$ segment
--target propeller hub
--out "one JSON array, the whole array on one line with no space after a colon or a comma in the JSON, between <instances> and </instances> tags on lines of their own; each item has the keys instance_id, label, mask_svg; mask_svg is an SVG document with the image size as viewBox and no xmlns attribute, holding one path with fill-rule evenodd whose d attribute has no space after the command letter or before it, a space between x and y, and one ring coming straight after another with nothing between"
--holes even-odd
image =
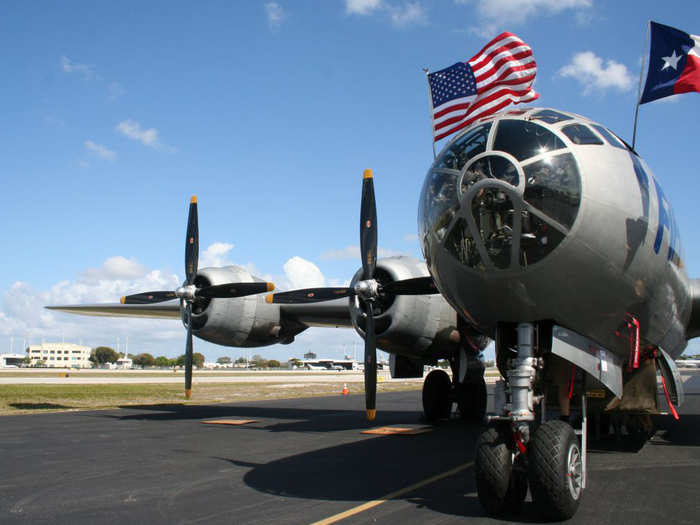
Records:
<instances>
[{"instance_id":1,"label":"propeller hub","mask_svg":"<svg viewBox=\"0 0 700 525\"><path fill-rule=\"evenodd\" d=\"M361 280L356 283L354 287L355 292L362 300L367 301L371 301L375 299L379 296L379 283L374 279L367 280Z\"/></svg>"},{"instance_id":2,"label":"propeller hub","mask_svg":"<svg viewBox=\"0 0 700 525\"><path fill-rule=\"evenodd\" d=\"M197 288L195 285L186 285L178 288L175 291L176 296L185 300L185 301L192 302L194 301Z\"/></svg>"}]
</instances>

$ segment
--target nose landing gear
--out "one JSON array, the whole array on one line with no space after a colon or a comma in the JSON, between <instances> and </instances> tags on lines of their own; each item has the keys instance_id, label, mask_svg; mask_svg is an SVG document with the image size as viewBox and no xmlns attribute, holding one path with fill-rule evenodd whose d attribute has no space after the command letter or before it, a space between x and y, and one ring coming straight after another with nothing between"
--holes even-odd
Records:
<instances>
[{"instance_id":1,"label":"nose landing gear","mask_svg":"<svg viewBox=\"0 0 700 525\"><path fill-rule=\"evenodd\" d=\"M576 513L585 485L586 421L585 398L582 398L582 428L576 431L568 424L558 420L546 421L545 397L535 393L536 380L542 368L542 360L535 356L535 326L530 323L520 323L517 328L517 353L514 358L508 360L505 372L506 382L501 384L496 393L496 415L488 416L491 426L481 434L477 444L475 467L478 497L488 514L497 515L519 511L526 496L528 483L534 504L544 517L554 520L568 519ZM539 415L535 417L535 407L539 403Z\"/></svg>"}]
</instances>

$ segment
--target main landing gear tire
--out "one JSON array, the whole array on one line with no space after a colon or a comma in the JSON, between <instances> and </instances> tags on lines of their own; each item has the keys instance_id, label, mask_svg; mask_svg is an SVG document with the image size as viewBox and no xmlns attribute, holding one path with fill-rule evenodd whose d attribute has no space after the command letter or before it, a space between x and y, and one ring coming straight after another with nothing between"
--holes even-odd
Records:
<instances>
[{"instance_id":1,"label":"main landing gear tire","mask_svg":"<svg viewBox=\"0 0 700 525\"><path fill-rule=\"evenodd\" d=\"M516 466L513 465L513 455L511 445L512 440L506 433L507 428L492 426L481 434L477 443L475 463L475 469L478 497L481 504L489 515L498 516L506 512L516 513L520 511L523 502L526 496L528 485L524 467L516 458Z\"/></svg>"},{"instance_id":2,"label":"main landing gear tire","mask_svg":"<svg viewBox=\"0 0 700 525\"><path fill-rule=\"evenodd\" d=\"M583 473L581 448L578 439L571 426L561 421L553 420L540 425L529 445L529 480L533 501L543 516L553 520L564 520L573 516L578 508L582 494Z\"/></svg>"},{"instance_id":3,"label":"main landing gear tire","mask_svg":"<svg viewBox=\"0 0 700 525\"><path fill-rule=\"evenodd\" d=\"M434 422L443 419L449 418L452 404L450 396L451 382L448 374L443 370L433 370L427 376L423 384L422 397L425 419L429 422Z\"/></svg>"},{"instance_id":4,"label":"main landing gear tire","mask_svg":"<svg viewBox=\"0 0 700 525\"><path fill-rule=\"evenodd\" d=\"M486 412L487 400L487 393L485 380L481 377L478 381L471 383L457 384L457 402L460 415L462 419L470 421L483 421Z\"/></svg>"}]
</instances>

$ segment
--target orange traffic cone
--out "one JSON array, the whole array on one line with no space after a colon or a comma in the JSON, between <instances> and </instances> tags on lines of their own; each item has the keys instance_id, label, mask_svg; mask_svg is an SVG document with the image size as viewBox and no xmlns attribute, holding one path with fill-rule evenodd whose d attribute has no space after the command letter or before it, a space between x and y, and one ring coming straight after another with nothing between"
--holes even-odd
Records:
<instances>
[{"instance_id":1,"label":"orange traffic cone","mask_svg":"<svg viewBox=\"0 0 700 525\"><path fill-rule=\"evenodd\" d=\"M341 393L343 394L341 395L349 395L349 391L345 382L344 385Z\"/></svg>"}]
</instances>

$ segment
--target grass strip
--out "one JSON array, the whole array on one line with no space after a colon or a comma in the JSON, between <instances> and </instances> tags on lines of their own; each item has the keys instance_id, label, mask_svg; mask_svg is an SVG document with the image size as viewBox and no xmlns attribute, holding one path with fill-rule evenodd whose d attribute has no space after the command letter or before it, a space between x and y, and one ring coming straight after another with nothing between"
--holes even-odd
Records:
<instances>
[{"instance_id":1,"label":"grass strip","mask_svg":"<svg viewBox=\"0 0 700 525\"><path fill-rule=\"evenodd\" d=\"M201 404L227 403L260 400L315 397L316 396L341 395L338 383L309 383L305 385L285 383L265 383L209 383L195 384L193 388L193 397L189 401L185 399L183 386L176 384L127 384L41 385L26 384L14 385L0 385L0 416L8 415L54 412L72 410L88 410L168 403ZM409 390L419 390L423 385L415 382L378 383L378 392ZM351 394L365 393L362 383L351 383L347 385Z\"/></svg>"}]
</instances>

